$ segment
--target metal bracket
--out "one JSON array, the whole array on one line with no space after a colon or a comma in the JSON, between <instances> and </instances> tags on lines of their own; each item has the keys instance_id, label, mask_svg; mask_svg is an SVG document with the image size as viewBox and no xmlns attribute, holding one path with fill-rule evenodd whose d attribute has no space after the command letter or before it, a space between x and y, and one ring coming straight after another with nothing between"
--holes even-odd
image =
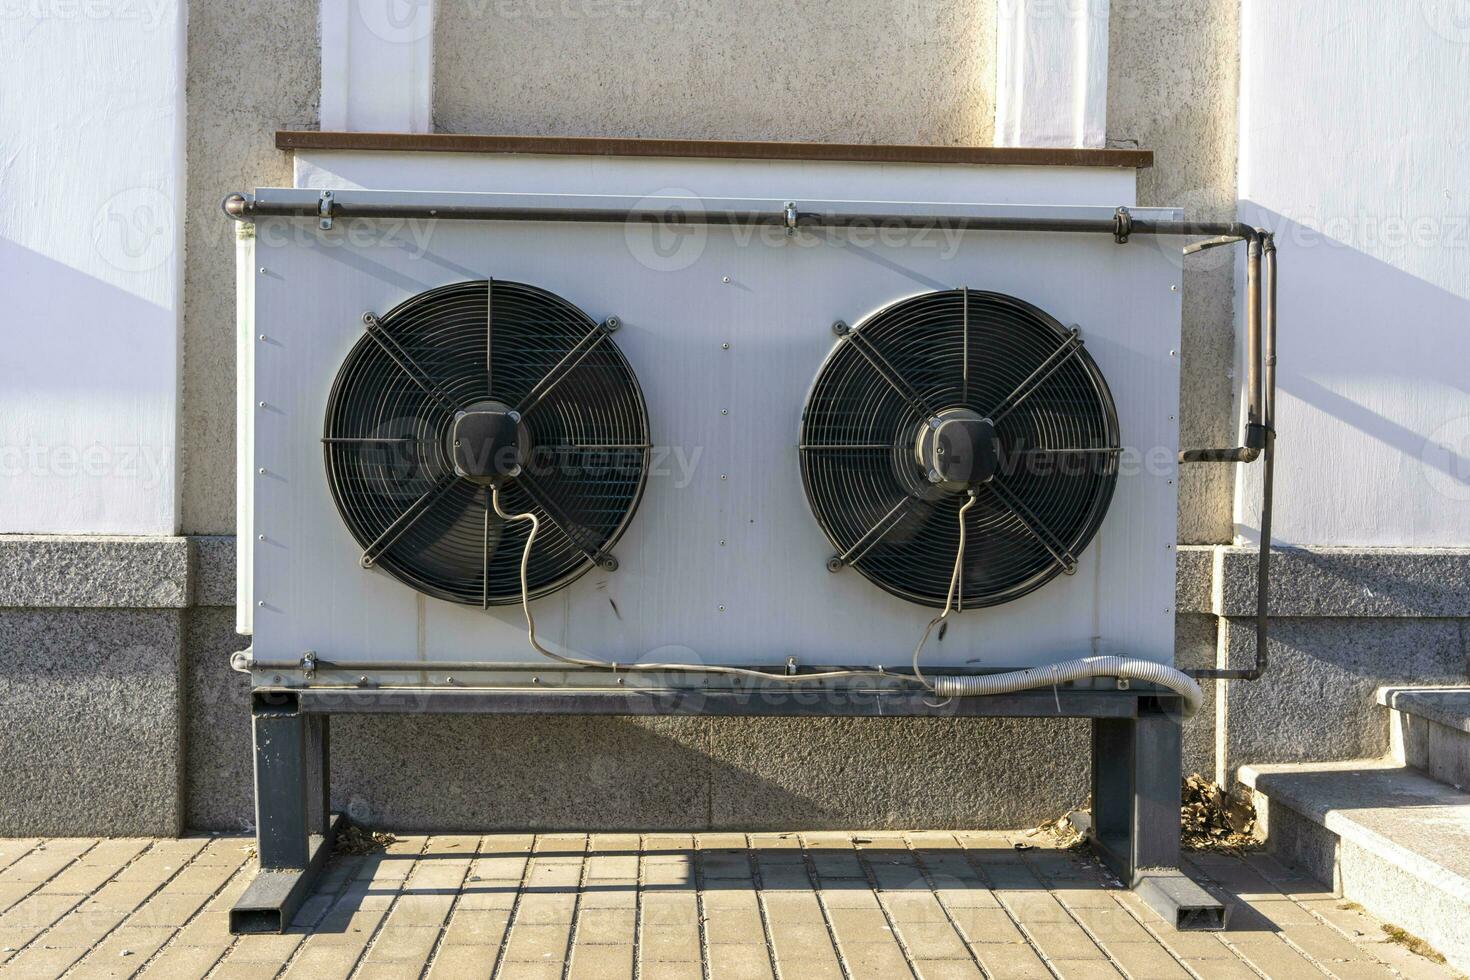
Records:
<instances>
[{"instance_id":1,"label":"metal bracket","mask_svg":"<svg viewBox=\"0 0 1470 980\"><path fill-rule=\"evenodd\" d=\"M797 229L799 214L795 202L787 202L784 207L784 218L788 236L794 235Z\"/></svg>"},{"instance_id":2,"label":"metal bracket","mask_svg":"<svg viewBox=\"0 0 1470 980\"><path fill-rule=\"evenodd\" d=\"M318 658L314 651L306 651L301 658L300 668L304 678L309 680L315 677L317 669Z\"/></svg>"},{"instance_id":3,"label":"metal bracket","mask_svg":"<svg viewBox=\"0 0 1470 980\"><path fill-rule=\"evenodd\" d=\"M1113 216L1114 226L1114 239L1117 244L1127 244L1133 229L1131 214L1127 207L1118 207L1115 211Z\"/></svg>"},{"instance_id":4,"label":"metal bracket","mask_svg":"<svg viewBox=\"0 0 1470 980\"><path fill-rule=\"evenodd\" d=\"M319 227L323 230L330 230L333 226L333 217L334 207L333 192L329 190L322 190L318 204L317 211L319 218Z\"/></svg>"}]
</instances>

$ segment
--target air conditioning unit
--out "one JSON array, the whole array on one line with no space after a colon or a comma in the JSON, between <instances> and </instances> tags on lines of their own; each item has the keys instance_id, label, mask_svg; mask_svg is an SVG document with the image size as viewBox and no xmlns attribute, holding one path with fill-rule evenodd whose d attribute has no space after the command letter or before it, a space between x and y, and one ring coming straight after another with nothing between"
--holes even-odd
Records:
<instances>
[{"instance_id":1,"label":"air conditioning unit","mask_svg":"<svg viewBox=\"0 0 1470 980\"><path fill-rule=\"evenodd\" d=\"M1148 869L1177 868L1178 719L1199 707L1200 687L1173 666L1182 254L1177 236L1215 235L1194 248L1249 241L1250 403L1245 447L1185 453L1196 461L1249 462L1270 439L1261 371L1263 235L1249 228L1184 224L1172 209L1130 209L1132 174L1065 181L1054 171L764 162L432 156L415 171L416 190L391 189L395 163L380 156L298 158L301 187L227 198L224 210L256 228L245 263L241 371L241 601L254 645L233 664L253 677L262 868L298 873L297 885L259 882L234 910L239 929L284 924L331 826L302 773L325 768L325 716L346 711L1054 715L1093 718L1094 840L1131 886L1158 877L1151 903L1183 924L1223 925L1221 906L1185 880ZM1036 203L1050 192L1095 197L1102 186L1128 192L1123 207ZM679 174L719 192L698 194L669 185Z\"/></svg>"},{"instance_id":2,"label":"air conditioning unit","mask_svg":"<svg viewBox=\"0 0 1470 980\"><path fill-rule=\"evenodd\" d=\"M1172 662L1180 307L1178 257L1144 240L1126 248L1103 236L956 232L967 218L1112 219L1113 208L946 206L929 229L686 224L689 213L783 214L787 201L459 195L336 190L338 212L417 201L428 237L417 252L379 220L338 218L334 231L287 217L256 218L252 387L253 455L241 494L252 510L249 577L254 658L296 682L303 656L325 677L387 685L474 684L462 665L527 662L521 560L541 642L564 656L624 664L905 667L925 625L952 595L953 616L923 654L931 668L1017 669L1099 654ZM917 215L936 210L908 202L802 201L795 208L814 215ZM437 222L429 212L476 206L515 208L529 220ZM259 191L255 206L318 207L316 191ZM557 220L569 208L657 213L645 221ZM524 556L530 524L498 516L501 510L538 515L537 544Z\"/></svg>"}]
</instances>

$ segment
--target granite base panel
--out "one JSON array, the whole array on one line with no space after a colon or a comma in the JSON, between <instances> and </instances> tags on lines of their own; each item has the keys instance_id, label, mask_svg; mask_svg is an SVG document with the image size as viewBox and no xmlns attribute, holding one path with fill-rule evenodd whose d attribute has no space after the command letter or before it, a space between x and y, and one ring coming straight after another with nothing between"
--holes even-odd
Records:
<instances>
[{"instance_id":1,"label":"granite base panel","mask_svg":"<svg viewBox=\"0 0 1470 980\"><path fill-rule=\"evenodd\" d=\"M187 826L182 804L184 725L180 610L49 609L43 610L0 609L0 742L6 757L0 768L0 836L108 836L175 835Z\"/></svg>"}]
</instances>

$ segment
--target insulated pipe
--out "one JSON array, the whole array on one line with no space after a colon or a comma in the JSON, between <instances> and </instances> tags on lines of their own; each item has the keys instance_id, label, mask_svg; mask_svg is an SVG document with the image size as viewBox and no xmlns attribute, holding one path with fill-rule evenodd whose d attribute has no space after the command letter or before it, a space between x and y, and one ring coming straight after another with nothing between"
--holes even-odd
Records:
<instances>
[{"instance_id":1,"label":"insulated pipe","mask_svg":"<svg viewBox=\"0 0 1470 980\"><path fill-rule=\"evenodd\" d=\"M1263 477L1257 573L1256 642L1254 667L1247 669L1210 669L1189 671L1197 679L1258 680L1269 665L1269 569L1274 491L1276 368L1277 251L1272 234L1263 232L1265 310L1263 372Z\"/></svg>"},{"instance_id":2,"label":"insulated pipe","mask_svg":"<svg viewBox=\"0 0 1470 980\"><path fill-rule=\"evenodd\" d=\"M793 220L787 211L748 211L704 210L689 212L644 208L508 207L504 206L453 204L437 205L351 202L336 198L332 203L333 218L374 218L389 217L456 220L493 220L621 223L633 221L653 221L670 224L747 224L789 227ZM871 213L855 214L796 211L795 227L839 227L881 225L899 228L931 228L938 224L957 230L1038 232L1115 233L1119 226L1114 218L1099 219L990 217ZM1260 243L1259 231L1241 223L1176 221L1130 218L1125 235L1217 236ZM320 217L317 202L262 202L237 193L226 196L220 205L227 216L240 222L261 217Z\"/></svg>"},{"instance_id":3,"label":"insulated pipe","mask_svg":"<svg viewBox=\"0 0 1470 980\"><path fill-rule=\"evenodd\" d=\"M941 697L961 697L995 695L1024 690L1057 686L1063 683L1098 677L1111 677L1149 682L1172 690L1184 699L1183 714L1185 718L1193 717L1199 710L1203 697L1201 688L1190 676L1170 666L1149 660L1112 656L1096 656L1040 667L992 674L959 676L936 676L931 679L934 693Z\"/></svg>"}]
</instances>

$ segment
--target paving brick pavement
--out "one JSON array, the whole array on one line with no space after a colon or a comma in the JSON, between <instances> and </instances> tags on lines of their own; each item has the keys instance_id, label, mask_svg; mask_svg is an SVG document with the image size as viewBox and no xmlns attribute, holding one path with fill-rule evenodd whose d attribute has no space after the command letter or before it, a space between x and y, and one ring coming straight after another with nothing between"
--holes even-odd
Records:
<instances>
[{"instance_id":1,"label":"paving brick pavement","mask_svg":"<svg viewBox=\"0 0 1470 980\"><path fill-rule=\"evenodd\" d=\"M1231 931L1176 934L1128 892L1118 889L1086 854L1037 846L1028 838L993 833L820 833L804 834L513 834L405 836L377 855L335 856L287 935L231 937L226 912L248 883L254 867L247 838L0 840L0 978L247 978L488 980L820 980L1000 978L1272 978L1452 978L1454 973L1387 940L1379 922L1266 855L1196 855L1190 870L1234 905Z\"/></svg>"}]
</instances>

